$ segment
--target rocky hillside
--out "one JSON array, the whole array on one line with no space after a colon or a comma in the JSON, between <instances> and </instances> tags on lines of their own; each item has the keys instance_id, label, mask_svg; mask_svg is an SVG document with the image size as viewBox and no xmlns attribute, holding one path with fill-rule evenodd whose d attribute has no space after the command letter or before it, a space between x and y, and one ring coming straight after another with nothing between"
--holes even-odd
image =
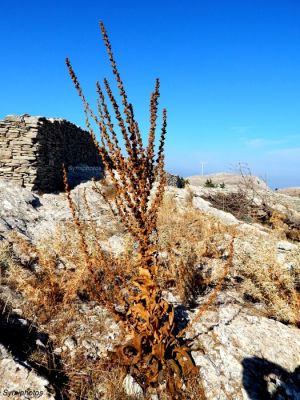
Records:
<instances>
[{"instance_id":1,"label":"rocky hillside","mask_svg":"<svg viewBox=\"0 0 300 400\"><path fill-rule=\"evenodd\" d=\"M289 188L284 188L278 189L278 193L287 194L285 195L293 196L299 198L300 198L300 187L287 187Z\"/></svg>"},{"instance_id":2,"label":"rocky hillside","mask_svg":"<svg viewBox=\"0 0 300 400\"><path fill-rule=\"evenodd\" d=\"M262 189L266 190L269 189L266 183L261 179L255 176L251 176L245 173L245 177L240 174L230 173L219 172L221 173L217 173L201 176L196 175L187 177L187 178L191 185L198 186L204 186L206 181L210 180L217 185L219 185L223 183L228 186L228 185L233 188L239 185L243 185L246 183L251 184L254 188L258 189Z\"/></svg>"},{"instance_id":3,"label":"rocky hillside","mask_svg":"<svg viewBox=\"0 0 300 400\"><path fill-rule=\"evenodd\" d=\"M202 397L210 400L300 399L300 235L300 199L272 191L262 182L254 178L253 185L241 187L222 175L219 182L214 175L214 183L225 183L225 188L205 188L202 177L189 177L190 184L183 189L168 187L160 212L158 233L160 276L165 298L175 305L175 318L179 330L185 329L187 335L192 341L192 354L199 371L198 381L203 387ZM64 193L39 195L27 189L0 181L0 259L2 282L0 294L0 304L2 308L0 339L0 398L7 398L9 392L24 399L36 396L41 399L77 398L96 399L143 399L142 390L130 376L123 377L105 365L106 356L122 338L120 327L108 311L81 292L68 309L61 309L57 297L36 307L36 299L42 293L41 299L45 299L48 291L65 277L73 277L82 262L78 256L79 242L71 211ZM133 257L135 245L99 194L94 191L92 182L88 182L75 187L71 193L87 237L91 254L100 250L117 257ZM114 196L113 189L107 180L100 184L108 196ZM200 392L195 383L195 393L187 393L191 398L200 399ZM152 394L151 399L164 399L163 395ZM112 290L108 284L104 290Z\"/></svg>"}]
</instances>

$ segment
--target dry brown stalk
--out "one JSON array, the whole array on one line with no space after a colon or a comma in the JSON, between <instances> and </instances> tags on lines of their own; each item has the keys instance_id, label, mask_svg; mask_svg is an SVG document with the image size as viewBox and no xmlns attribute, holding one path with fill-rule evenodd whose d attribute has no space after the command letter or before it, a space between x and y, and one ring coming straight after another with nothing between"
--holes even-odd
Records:
<instances>
[{"instance_id":1,"label":"dry brown stalk","mask_svg":"<svg viewBox=\"0 0 300 400\"><path fill-rule=\"evenodd\" d=\"M90 259L87 244L85 240L84 233L79 219L77 213L75 205L72 199L68 182L67 173L65 166L63 164L63 179L65 191L70 209L72 214L73 220L74 222L79 235L80 247L81 251L84 256L86 264L86 266L91 270Z\"/></svg>"},{"instance_id":2,"label":"dry brown stalk","mask_svg":"<svg viewBox=\"0 0 300 400\"><path fill-rule=\"evenodd\" d=\"M132 227L139 223L132 233L142 246L141 250L143 254L148 246L147 238L154 229L155 221L155 215L162 198L164 182L163 169L164 165L163 154L166 126L166 111L163 112L163 124L157 160L157 172L154 171L154 142L159 91L159 83L157 79L156 88L151 99L151 122L149 142L146 152L142 146L142 141L137 128L132 129L138 125L134 119L133 108L128 102L126 94L112 54L111 47L103 23L101 28L112 66L120 91L128 128L128 134L125 124L107 80L105 80L105 86L108 97L112 104L121 130L128 156L126 161L122 155L114 129L105 101L104 96L98 82L97 89L99 97L98 106L100 121L94 114L86 100L69 60L66 61L73 82L84 104L87 127L91 133L91 127L88 116L92 117L99 126L103 148L96 143L102 158L104 157L103 150L107 144L107 151L116 168L115 172L109 167L107 162L103 160L106 168L117 190L119 200L115 202L123 221L129 219ZM149 197L156 176L160 178L159 186L151 208L149 206ZM92 131L92 136L95 141L95 135ZM111 133L112 140L107 132Z\"/></svg>"}]
</instances>

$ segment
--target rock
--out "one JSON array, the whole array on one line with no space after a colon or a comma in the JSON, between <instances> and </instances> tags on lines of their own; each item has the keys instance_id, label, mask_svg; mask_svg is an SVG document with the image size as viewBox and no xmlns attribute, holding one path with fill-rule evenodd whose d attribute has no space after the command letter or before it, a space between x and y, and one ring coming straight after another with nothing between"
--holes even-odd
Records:
<instances>
[{"instance_id":1,"label":"rock","mask_svg":"<svg viewBox=\"0 0 300 400\"><path fill-rule=\"evenodd\" d=\"M236 305L223 305L216 312L211 312L203 318L203 324L195 327L195 334L199 336L199 343L202 347L203 352L196 351L192 353L195 361L200 368L200 375L204 381L207 398L212 400L217 398L222 399L249 400L269 398L270 394L264 384L267 378L274 382L272 376L276 376L277 384L271 389L276 391L278 400L282 398L296 400L300 398L300 378L298 370L300 363L300 333L299 329L281 323L261 316L250 315L246 310ZM286 397L279 397L283 392Z\"/></svg>"},{"instance_id":2,"label":"rock","mask_svg":"<svg viewBox=\"0 0 300 400\"><path fill-rule=\"evenodd\" d=\"M74 338L70 337L68 338L64 341L64 345L70 350L72 351L73 350L76 348L76 340Z\"/></svg>"},{"instance_id":3,"label":"rock","mask_svg":"<svg viewBox=\"0 0 300 400\"><path fill-rule=\"evenodd\" d=\"M14 229L25 237L35 242L39 240L46 235L52 235L55 231L57 225L66 221L72 222L72 216L65 194L45 194L42 196L31 192L29 188L23 188L11 182L0 181L0 235L6 237ZM92 190L93 182L89 182L77 186L72 192L72 196L80 205L80 211L86 222L92 217L98 227L104 224L108 226L112 224L109 208L100 196ZM123 240L118 234L106 241L107 248L116 250L116 252L120 252L123 247ZM87 196L91 211L90 216L83 204L83 192L86 188Z\"/></svg>"},{"instance_id":4,"label":"rock","mask_svg":"<svg viewBox=\"0 0 300 400\"><path fill-rule=\"evenodd\" d=\"M37 398L43 400L55 400L54 389L50 386L48 381L43 377L39 375L28 367L28 368L24 365L13 359L10 353L6 350L4 346L0 344L0 375L1 379L0 390L0 399L4 400L9 398L16 399L30 399Z\"/></svg>"},{"instance_id":5,"label":"rock","mask_svg":"<svg viewBox=\"0 0 300 400\"><path fill-rule=\"evenodd\" d=\"M127 374L123 382L123 386L125 391L128 396L135 396L139 398L143 399L143 391L141 387L131 376Z\"/></svg>"},{"instance_id":6,"label":"rock","mask_svg":"<svg viewBox=\"0 0 300 400\"><path fill-rule=\"evenodd\" d=\"M33 225L37 222L39 218L36 210L33 205L37 200L36 196L28 190L20 188L11 183L0 181L0 234L8 233L11 229L15 229L26 236L28 235L28 226Z\"/></svg>"},{"instance_id":7,"label":"rock","mask_svg":"<svg viewBox=\"0 0 300 400\"><path fill-rule=\"evenodd\" d=\"M14 122L20 122L22 120L22 116L14 115L8 115L5 117L5 121Z\"/></svg>"},{"instance_id":8,"label":"rock","mask_svg":"<svg viewBox=\"0 0 300 400\"><path fill-rule=\"evenodd\" d=\"M113 253L116 255L120 255L124 250L124 239L118 235L112 235L107 241L103 242L102 241L102 245L103 249Z\"/></svg>"},{"instance_id":9,"label":"rock","mask_svg":"<svg viewBox=\"0 0 300 400\"><path fill-rule=\"evenodd\" d=\"M286 241L282 241L278 242L278 250L289 251L293 250L298 247L296 245Z\"/></svg>"}]
</instances>

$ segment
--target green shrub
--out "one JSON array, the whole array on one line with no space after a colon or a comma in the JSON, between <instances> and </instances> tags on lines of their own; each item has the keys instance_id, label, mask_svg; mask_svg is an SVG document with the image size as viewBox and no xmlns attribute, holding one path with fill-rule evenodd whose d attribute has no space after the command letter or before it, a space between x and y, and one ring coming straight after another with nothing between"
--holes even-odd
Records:
<instances>
[{"instance_id":1,"label":"green shrub","mask_svg":"<svg viewBox=\"0 0 300 400\"><path fill-rule=\"evenodd\" d=\"M177 187L180 188L184 188L188 183L189 185L189 181L188 179L184 179L183 177L178 176Z\"/></svg>"},{"instance_id":2,"label":"green shrub","mask_svg":"<svg viewBox=\"0 0 300 400\"><path fill-rule=\"evenodd\" d=\"M213 183L211 178L208 178L205 183L204 186L210 188L216 188L217 186L217 185Z\"/></svg>"}]
</instances>

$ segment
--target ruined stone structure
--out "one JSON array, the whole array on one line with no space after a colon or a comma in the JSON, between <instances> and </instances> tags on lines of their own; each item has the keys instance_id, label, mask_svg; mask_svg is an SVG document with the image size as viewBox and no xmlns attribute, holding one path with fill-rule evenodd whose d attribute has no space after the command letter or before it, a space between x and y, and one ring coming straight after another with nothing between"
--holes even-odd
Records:
<instances>
[{"instance_id":1,"label":"ruined stone structure","mask_svg":"<svg viewBox=\"0 0 300 400\"><path fill-rule=\"evenodd\" d=\"M75 125L65 120L40 117L33 117L28 115L16 116L8 116L0 122L0 179L5 179L40 192L53 192L63 189L62 168L63 163L67 166L69 181L71 186L94 177L99 178L103 175L103 165L96 148L89 134Z\"/></svg>"}]
</instances>

